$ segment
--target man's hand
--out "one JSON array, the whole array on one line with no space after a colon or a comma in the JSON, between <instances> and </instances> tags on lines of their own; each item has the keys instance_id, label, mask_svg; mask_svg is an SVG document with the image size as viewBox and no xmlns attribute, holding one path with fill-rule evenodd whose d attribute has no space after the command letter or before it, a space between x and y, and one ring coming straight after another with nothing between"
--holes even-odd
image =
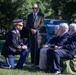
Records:
<instances>
[{"instance_id":1,"label":"man's hand","mask_svg":"<svg viewBox=\"0 0 76 75\"><path fill-rule=\"evenodd\" d=\"M23 44L22 49L27 49L27 47L28 46L24 45Z\"/></svg>"},{"instance_id":2,"label":"man's hand","mask_svg":"<svg viewBox=\"0 0 76 75\"><path fill-rule=\"evenodd\" d=\"M25 41L29 40L27 39L29 38L24 38Z\"/></svg>"},{"instance_id":3,"label":"man's hand","mask_svg":"<svg viewBox=\"0 0 76 75\"><path fill-rule=\"evenodd\" d=\"M35 29L31 29L32 34L36 34L37 30Z\"/></svg>"},{"instance_id":4,"label":"man's hand","mask_svg":"<svg viewBox=\"0 0 76 75\"><path fill-rule=\"evenodd\" d=\"M41 46L44 48L48 48L50 46L46 45Z\"/></svg>"},{"instance_id":5,"label":"man's hand","mask_svg":"<svg viewBox=\"0 0 76 75\"><path fill-rule=\"evenodd\" d=\"M55 46L54 49L61 49L63 47L61 46Z\"/></svg>"},{"instance_id":6,"label":"man's hand","mask_svg":"<svg viewBox=\"0 0 76 75\"><path fill-rule=\"evenodd\" d=\"M18 49L21 49L21 45L20 46L19 44Z\"/></svg>"}]
</instances>

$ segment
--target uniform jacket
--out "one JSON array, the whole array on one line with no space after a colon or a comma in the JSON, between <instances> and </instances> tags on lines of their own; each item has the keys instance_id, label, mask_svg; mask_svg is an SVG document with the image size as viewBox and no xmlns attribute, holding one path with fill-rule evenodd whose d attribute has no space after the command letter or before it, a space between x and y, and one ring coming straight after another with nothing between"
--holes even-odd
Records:
<instances>
[{"instance_id":1,"label":"uniform jacket","mask_svg":"<svg viewBox=\"0 0 76 75\"><path fill-rule=\"evenodd\" d=\"M10 55L15 55L16 51L19 50L18 47L21 43L20 38L20 33L17 33L16 29L14 27L7 35L6 40L4 44L2 49L2 53L1 54L6 57L8 57Z\"/></svg>"}]
</instances>

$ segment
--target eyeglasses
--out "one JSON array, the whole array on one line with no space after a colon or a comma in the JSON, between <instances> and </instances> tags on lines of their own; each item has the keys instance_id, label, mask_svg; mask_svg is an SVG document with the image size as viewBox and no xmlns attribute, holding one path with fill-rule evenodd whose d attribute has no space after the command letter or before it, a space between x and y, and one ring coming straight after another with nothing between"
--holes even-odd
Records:
<instances>
[{"instance_id":1,"label":"eyeglasses","mask_svg":"<svg viewBox=\"0 0 76 75\"><path fill-rule=\"evenodd\" d=\"M34 7L33 7L32 9L39 9Z\"/></svg>"}]
</instances>

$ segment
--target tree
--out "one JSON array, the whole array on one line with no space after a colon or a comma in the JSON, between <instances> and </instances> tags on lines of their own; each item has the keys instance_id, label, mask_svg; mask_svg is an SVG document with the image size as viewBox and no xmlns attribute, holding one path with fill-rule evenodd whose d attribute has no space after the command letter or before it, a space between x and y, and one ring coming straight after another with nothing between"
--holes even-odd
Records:
<instances>
[{"instance_id":1,"label":"tree","mask_svg":"<svg viewBox=\"0 0 76 75\"><path fill-rule=\"evenodd\" d=\"M54 11L55 19L63 19L68 21L69 22L75 22L76 21L75 17L76 19L76 0L51 0L51 6Z\"/></svg>"},{"instance_id":2,"label":"tree","mask_svg":"<svg viewBox=\"0 0 76 75\"><path fill-rule=\"evenodd\" d=\"M51 0L51 6L54 11L54 15L55 19L59 19L60 13L61 1L59 0Z\"/></svg>"},{"instance_id":3,"label":"tree","mask_svg":"<svg viewBox=\"0 0 76 75\"><path fill-rule=\"evenodd\" d=\"M8 1L10 0L1 0L0 3L0 21L1 27L5 28L6 32L7 31L12 27L11 23L12 25L12 20L16 18L18 18L19 12L17 10L23 3L22 4L23 1L18 0L14 2L11 1L13 0ZM20 2L19 3L19 1L20 1Z\"/></svg>"},{"instance_id":4,"label":"tree","mask_svg":"<svg viewBox=\"0 0 76 75\"><path fill-rule=\"evenodd\" d=\"M1 27L5 28L7 32L12 26L12 20L15 19L19 18L26 19L28 14L32 12L32 4L37 3L39 6L39 11L43 13L44 13L45 18L49 18L62 19L67 20L69 22L75 22L76 21L75 17L76 19L76 0L0 0L0 23Z\"/></svg>"},{"instance_id":5,"label":"tree","mask_svg":"<svg viewBox=\"0 0 76 75\"><path fill-rule=\"evenodd\" d=\"M24 19L27 18L27 15L32 12L32 4L37 3L39 6L39 11L45 14L44 16L46 17L50 17L52 11L51 7L48 7L51 5L48 5L48 1L44 0L25 0L25 1L21 8L18 9L19 12L20 10L22 14L21 14Z\"/></svg>"},{"instance_id":6,"label":"tree","mask_svg":"<svg viewBox=\"0 0 76 75\"><path fill-rule=\"evenodd\" d=\"M66 3L63 3L64 5L62 9L62 15L63 19L64 19L71 23L71 22L75 22L76 20L76 0L65 0Z\"/></svg>"}]
</instances>

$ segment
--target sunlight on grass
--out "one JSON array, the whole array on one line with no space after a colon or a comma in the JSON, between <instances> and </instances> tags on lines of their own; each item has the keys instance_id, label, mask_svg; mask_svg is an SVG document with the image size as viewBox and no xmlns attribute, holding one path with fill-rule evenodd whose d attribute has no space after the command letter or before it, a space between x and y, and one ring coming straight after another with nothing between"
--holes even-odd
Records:
<instances>
[{"instance_id":1,"label":"sunlight on grass","mask_svg":"<svg viewBox=\"0 0 76 75\"><path fill-rule=\"evenodd\" d=\"M54 75L56 74L47 73L40 71L38 71L30 67L31 66L30 59L30 52L28 56L28 57L25 62L23 69L24 70L13 69L15 70L8 69L4 69L0 68L0 75ZM5 40L0 40L0 52L1 52L3 44ZM0 56L0 61L1 61L5 62L5 58L1 55ZM15 66L19 58L19 54L15 59ZM66 75L64 74L59 74L62 75ZM69 75L71 74L66 74Z\"/></svg>"},{"instance_id":2,"label":"sunlight on grass","mask_svg":"<svg viewBox=\"0 0 76 75\"><path fill-rule=\"evenodd\" d=\"M47 75L45 74L47 73L39 72L31 72L24 70L25 71L21 70L6 70L0 69L0 75L6 75L4 74L9 75ZM54 74L46 74L48 75L52 75Z\"/></svg>"}]
</instances>

